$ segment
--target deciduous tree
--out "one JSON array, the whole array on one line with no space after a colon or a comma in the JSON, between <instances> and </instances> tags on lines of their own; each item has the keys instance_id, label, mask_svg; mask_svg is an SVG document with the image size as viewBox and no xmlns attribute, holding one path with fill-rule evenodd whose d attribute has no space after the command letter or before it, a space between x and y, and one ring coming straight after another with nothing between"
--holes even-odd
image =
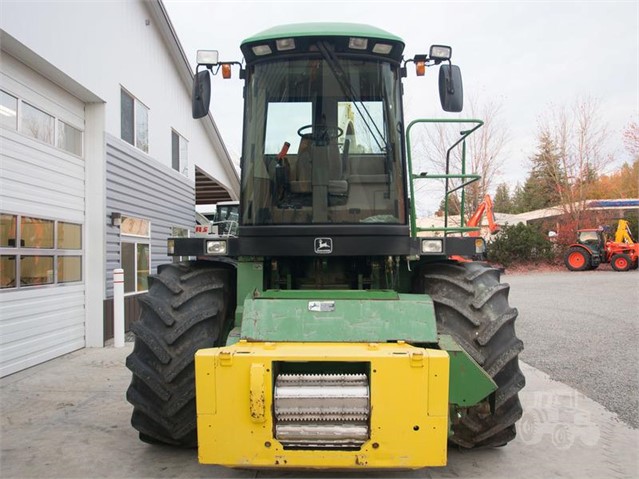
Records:
<instances>
[{"instance_id":1,"label":"deciduous tree","mask_svg":"<svg viewBox=\"0 0 639 479\"><path fill-rule=\"evenodd\" d=\"M502 102L490 100L481 104L471 99L470 105L465 113L465 117L479 118L484 121L484 125L468 137L466 144L466 173L475 173L481 175L481 179L467 187L465 193L465 210L467 217L471 214L491 188L504 161L503 151L509 136L508 128L502 116ZM415 166L415 170L442 173L446 172L446 163L447 151L454 143L460 139L460 131L471 129L473 124L437 124L430 128L426 128L424 134L417 136L413 146L417 156L422 158L421 163ZM450 156L449 173L460 174L462 148L461 145L451 152ZM461 179L449 180L449 189L455 188L461 184Z\"/></svg>"},{"instance_id":2,"label":"deciduous tree","mask_svg":"<svg viewBox=\"0 0 639 479\"><path fill-rule=\"evenodd\" d=\"M585 209L589 191L595 178L603 173L605 164L610 162L611 158L606 149L607 127L599 116L599 103L592 98L578 99L571 107L557 107L549 109L548 114L539 121L539 141L549 141L556 148L557 160L557 170L552 176L554 184L552 194L557 194L565 213L579 224L580 216Z\"/></svg>"}]
</instances>

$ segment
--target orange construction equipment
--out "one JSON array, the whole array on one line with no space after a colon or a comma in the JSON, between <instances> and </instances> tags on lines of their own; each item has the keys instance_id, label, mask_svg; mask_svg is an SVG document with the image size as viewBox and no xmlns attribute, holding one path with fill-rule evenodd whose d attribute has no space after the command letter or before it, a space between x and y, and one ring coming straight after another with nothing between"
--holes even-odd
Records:
<instances>
[{"instance_id":1,"label":"orange construction equipment","mask_svg":"<svg viewBox=\"0 0 639 479\"><path fill-rule=\"evenodd\" d=\"M479 204L475 211L468 220L466 224L467 227L480 227L482 218L485 214L488 222L491 235L500 231L500 227L495 221L493 209L493 203L490 195L485 195L483 200ZM476 260L485 260L485 256L481 257L475 257L471 258L458 255L451 255L450 259L461 262L468 262ZM481 237L481 230L467 232L467 236L472 237Z\"/></svg>"},{"instance_id":2,"label":"orange construction equipment","mask_svg":"<svg viewBox=\"0 0 639 479\"><path fill-rule=\"evenodd\" d=\"M493 211L493 203L490 195L485 195L483 201L479 203L478 207L469 219L467 223L467 227L476 227L481 225L481 220L484 214L485 215L489 224L490 233L493 234L497 233L500 229L499 225L496 224ZM477 237L482 234L479 230L468 233L468 236Z\"/></svg>"},{"instance_id":3,"label":"orange construction equipment","mask_svg":"<svg viewBox=\"0 0 639 479\"><path fill-rule=\"evenodd\" d=\"M567 268L572 271L581 271L595 269L602 263L610 263L613 269L617 271L626 271L639 268L639 245L632 237L627 220L619 220L614 241L608 239L606 228L602 227L595 229L586 229L578 230L578 236L577 243L570 245L564 256L564 262Z\"/></svg>"}]
</instances>

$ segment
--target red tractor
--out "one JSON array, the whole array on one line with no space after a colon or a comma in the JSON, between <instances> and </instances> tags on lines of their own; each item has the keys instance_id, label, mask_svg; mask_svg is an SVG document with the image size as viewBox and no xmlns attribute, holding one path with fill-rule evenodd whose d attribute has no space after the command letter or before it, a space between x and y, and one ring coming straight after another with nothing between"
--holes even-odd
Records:
<instances>
[{"instance_id":1,"label":"red tractor","mask_svg":"<svg viewBox=\"0 0 639 479\"><path fill-rule=\"evenodd\" d=\"M617 271L626 271L639 268L639 244L633 240L627 221L620 219L614 240L608 238L608 229L603 227L595 229L586 229L578 230L577 242L571 245L565 253L564 260L566 267L572 271L582 271L595 269L602 263L610 263L613 269Z\"/></svg>"}]
</instances>

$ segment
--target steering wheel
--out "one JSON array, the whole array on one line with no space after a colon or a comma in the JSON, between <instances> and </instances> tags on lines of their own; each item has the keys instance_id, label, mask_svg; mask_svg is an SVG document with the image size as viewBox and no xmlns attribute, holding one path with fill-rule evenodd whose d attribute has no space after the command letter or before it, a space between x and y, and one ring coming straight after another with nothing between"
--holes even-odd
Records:
<instances>
[{"instance_id":1,"label":"steering wheel","mask_svg":"<svg viewBox=\"0 0 639 479\"><path fill-rule=\"evenodd\" d=\"M301 138L316 141L327 141L343 136L343 130L336 126L323 126L317 127L317 131L313 129L313 125L305 125L297 130L297 133ZM303 132L308 129L312 131L305 133Z\"/></svg>"}]
</instances>

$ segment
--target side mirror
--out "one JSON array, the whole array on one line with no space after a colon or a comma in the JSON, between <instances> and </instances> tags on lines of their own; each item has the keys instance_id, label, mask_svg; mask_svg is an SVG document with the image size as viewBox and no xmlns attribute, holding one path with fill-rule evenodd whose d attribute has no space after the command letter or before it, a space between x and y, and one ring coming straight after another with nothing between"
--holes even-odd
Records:
<instances>
[{"instance_id":1,"label":"side mirror","mask_svg":"<svg viewBox=\"0 0 639 479\"><path fill-rule=\"evenodd\" d=\"M208 114L210 102L211 86L211 82L209 73L207 69L197 72L194 78L192 97L192 115L194 119L202 118Z\"/></svg>"},{"instance_id":2,"label":"side mirror","mask_svg":"<svg viewBox=\"0 0 639 479\"><path fill-rule=\"evenodd\" d=\"M439 72L439 91L441 104L444 111L451 112L461 112L463 108L463 91L462 78L460 68L456 65L441 65Z\"/></svg>"}]
</instances>

